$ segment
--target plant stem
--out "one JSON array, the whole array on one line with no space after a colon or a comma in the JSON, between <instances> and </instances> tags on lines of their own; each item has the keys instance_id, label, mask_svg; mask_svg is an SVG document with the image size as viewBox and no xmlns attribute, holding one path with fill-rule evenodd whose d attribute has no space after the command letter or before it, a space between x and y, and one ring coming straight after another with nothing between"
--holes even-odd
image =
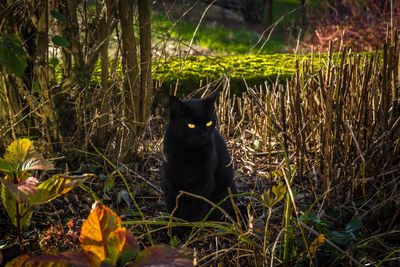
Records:
<instances>
[{"instance_id":1,"label":"plant stem","mask_svg":"<svg viewBox=\"0 0 400 267\"><path fill-rule=\"evenodd\" d=\"M291 205L290 204L290 197L289 193L286 193L285 209L284 214L284 243L283 260L284 264L286 265L288 261L290 249L290 236L289 229L291 217L290 214Z\"/></svg>"},{"instance_id":2,"label":"plant stem","mask_svg":"<svg viewBox=\"0 0 400 267\"><path fill-rule=\"evenodd\" d=\"M15 204L16 206L16 216L17 232L17 236L18 234L17 240L21 250L22 250L22 237L21 228L21 224L20 219L21 221L20 211L19 209L20 205L18 201L16 200Z\"/></svg>"},{"instance_id":3,"label":"plant stem","mask_svg":"<svg viewBox=\"0 0 400 267\"><path fill-rule=\"evenodd\" d=\"M289 229L291 218L291 211L290 213L291 205L290 191L291 183L293 181L288 181L288 179L285 179L285 180L287 187L285 206L284 215L284 243L283 258L284 266L288 266L287 265L289 257L290 247L290 236ZM284 157L287 168L286 172L285 177L292 177L292 173L288 153L286 142L285 142L281 144L284 153Z\"/></svg>"},{"instance_id":4,"label":"plant stem","mask_svg":"<svg viewBox=\"0 0 400 267\"><path fill-rule=\"evenodd\" d=\"M269 240L268 239L268 233L269 223L272 213L272 207L268 207L268 215L265 224L264 233L263 250L263 258L264 256L263 266L267 266L267 252Z\"/></svg>"}]
</instances>

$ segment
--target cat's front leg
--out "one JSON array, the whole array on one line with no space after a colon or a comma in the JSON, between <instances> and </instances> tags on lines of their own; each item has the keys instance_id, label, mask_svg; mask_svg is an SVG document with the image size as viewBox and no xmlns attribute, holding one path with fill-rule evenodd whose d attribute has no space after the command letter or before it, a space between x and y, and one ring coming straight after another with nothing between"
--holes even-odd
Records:
<instances>
[{"instance_id":1,"label":"cat's front leg","mask_svg":"<svg viewBox=\"0 0 400 267\"><path fill-rule=\"evenodd\" d=\"M168 209L171 215L176 218L189 222L195 222L203 220L209 210L209 205L205 201L186 194L185 193L181 194L177 193L173 199L169 202ZM192 229L192 227L179 226L181 227L174 227L172 230L172 234L177 236L181 239L183 239L189 234Z\"/></svg>"},{"instance_id":2,"label":"cat's front leg","mask_svg":"<svg viewBox=\"0 0 400 267\"><path fill-rule=\"evenodd\" d=\"M191 222L203 220L210 208L209 204L203 199L200 197L208 198L208 194L199 190L194 191L187 193L193 194L199 196L199 197L192 196L185 193L181 194L178 201L178 206L175 212L175 217L177 217Z\"/></svg>"}]
</instances>

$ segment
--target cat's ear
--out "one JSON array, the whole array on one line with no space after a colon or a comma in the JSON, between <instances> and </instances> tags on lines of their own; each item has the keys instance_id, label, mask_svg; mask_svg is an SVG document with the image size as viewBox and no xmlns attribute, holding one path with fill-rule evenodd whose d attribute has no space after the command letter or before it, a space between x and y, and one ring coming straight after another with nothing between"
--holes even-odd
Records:
<instances>
[{"instance_id":1,"label":"cat's ear","mask_svg":"<svg viewBox=\"0 0 400 267\"><path fill-rule=\"evenodd\" d=\"M169 97L170 115L171 117L183 115L185 112L185 107L184 103L177 97L172 95Z\"/></svg>"},{"instance_id":2,"label":"cat's ear","mask_svg":"<svg viewBox=\"0 0 400 267\"><path fill-rule=\"evenodd\" d=\"M220 91L218 90L214 92L209 96L205 98L204 97L204 101L207 107L211 110L215 109L214 108L214 104L216 100L219 96Z\"/></svg>"}]
</instances>

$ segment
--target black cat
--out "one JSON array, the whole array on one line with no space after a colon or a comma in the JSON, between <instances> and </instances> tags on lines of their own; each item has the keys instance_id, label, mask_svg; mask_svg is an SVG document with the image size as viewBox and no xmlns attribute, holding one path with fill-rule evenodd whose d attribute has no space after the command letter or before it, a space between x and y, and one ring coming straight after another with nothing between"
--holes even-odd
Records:
<instances>
[{"instance_id":1,"label":"black cat","mask_svg":"<svg viewBox=\"0 0 400 267\"><path fill-rule=\"evenodd\" d=\"M233 171L230 157L225 142L216 128L217 118L214 109L214 104L219 92L203 99L194 99L182 101L174 96L170 96L170 119L164 137L164 161L162 175L162 185L167 208L170 213L176 208L176 198L180 191L186 191L206 198L217 204L228 195L228 187L232 194L238 193L233 178ZM189 221L199 221L203 219L212 207L202 200L185 195L179 198L178 207L174 213L175 217ZM235 218L234 211L229 198L220 205L230 215ZM212 220L221 220L223 215L220 211L214 210L207 219Z\"/></svg>"}]
</instances>

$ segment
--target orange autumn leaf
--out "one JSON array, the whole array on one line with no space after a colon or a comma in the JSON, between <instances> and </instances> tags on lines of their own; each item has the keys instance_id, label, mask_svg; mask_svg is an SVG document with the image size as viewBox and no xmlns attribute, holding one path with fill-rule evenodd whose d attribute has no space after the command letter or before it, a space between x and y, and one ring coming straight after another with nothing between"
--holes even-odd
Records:
<instances>
[{"instance_id":1,"label":"orange autumn leaf","mask_svg":"<svg viewBox=\"0 0 400 267\"><path fill-rule=\"evenodd\" d=\"M83 224L80 237L81 248L85 251L93 252L101 261L113 265L116 263L121 253L126 241L126 229L121 226L121 220L117 215L117 214L107 207L99 205L91 211L90 215Z\"/></svg>"},{"instance_id":2,"label":"orange autumn leaf","mask_svg":"<svg viewBox=\"0 0 400 267\"><path fill-rule=\"evenodd\" d=\"M315 256L317 251L318 247L314 245L312 245L309 247L309 251L310 255Z\"/></svg>"},{"instance_id":3,"label":"orange autumn leaf","mask_svg":"<svg viewBox=\"0 0 400 267\"><path fill-rule=\"evenodd\" d=\"M309 248L309 251L310 255L315 256L319 247L323 245L325 242L325 235L323 234L319 234L315 240L314 240Z\"/></svg>"},{"instance_id":4,"label":"orange autumn leaf","mask_svg":"<svg viewBox=\"0 0 400 267\"><path fill-rule=\"evenodd\" d=\"M319 234L315 240L313 241L320 246L324 244L325 242L325 235L323 234Z\"/></svg>"}]
</instances>

